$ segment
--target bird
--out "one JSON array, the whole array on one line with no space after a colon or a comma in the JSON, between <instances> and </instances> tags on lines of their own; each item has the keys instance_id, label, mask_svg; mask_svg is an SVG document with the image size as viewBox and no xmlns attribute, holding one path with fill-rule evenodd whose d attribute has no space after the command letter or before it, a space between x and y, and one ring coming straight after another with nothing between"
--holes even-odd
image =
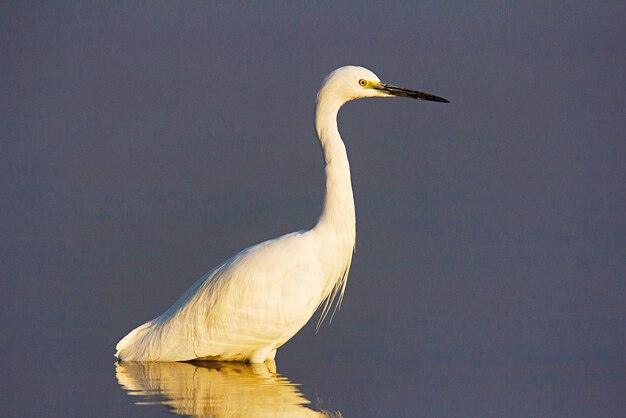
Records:
<instances>
[{"instance_id":1,"label":"bird","mask_svg":"<svg viewBox=\"0 0 626 418\"><path fill-rule=\"evenodd\" d=\"M116 346L117 361L183 361L200 360L260 363L274 359L278 349L296 334L321 307L318 328L333 307L341 306L356 241L356 217L349 162L345 145L338 130L337 117L340 107L353 99L402 97L444 103L450 102L441 97L384 83L371 71L359 66L344 66L333 71L325 79L317 95L315 126L324 157L326 187L322 213L314 227L285 235L248 247L215 267L199 279L164 313L132 330Z\"/></svg>"}]
</instances>

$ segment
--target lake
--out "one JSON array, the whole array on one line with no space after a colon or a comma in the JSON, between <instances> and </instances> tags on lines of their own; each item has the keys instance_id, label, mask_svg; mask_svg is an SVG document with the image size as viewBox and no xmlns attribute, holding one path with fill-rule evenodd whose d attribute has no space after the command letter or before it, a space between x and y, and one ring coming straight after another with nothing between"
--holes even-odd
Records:
<instances>
[{"instance_id":1,"label":"lake","mask_svg":"<svg viewBox=\"0 0 626 418\"><path fill-rule=\"evenodd\" d=\"M150 417L176 414L223 416L326 415L347 417L619 417L626 412L626 235L625 2L323 2L10 2L0 6L0 56L0 305L0 417ZM403 99L354 101L343 106L337 121L348 152L357 217L357 243L342 308L315 333L318 314L278 352L275 365L215 364L115 364L115 344L133 328L161 314L204 273L247 246L315 225L324 199L324 161L315 133L313 111L318 90L327 73L346 64L368 67L384 82L445 97L449 104Z\"/></svg>"},{"instance_id":2,"label":"lake","mask_svg":"<svg viewBox=\"0 0 626 418\"><path fill-rule=\"evenodd\" d=\"M498 348L487 349L482 354L476 345L453 353L446 347L419 356L407 355L406 344L426 345L406 336L395 336L373 327L370 335L387 335L389 339L383 342L385 355L381 356L379 349L370 354L363 343L360 348L351 335L343 341L329 341L323 330L316 337L310 325L303 334L318 341L319 354L300 346L310 339L296 339L281 349L276 362L254 365L239 363L202 362L194 363L161 363L139 362L115 363L112 354L93 357L93 353L77 361L62 357L52 361L12 362L5 366L2 393L3 416L162 416L170 415L226 417L251 416L414 417L458 417L526 417L535 416L602 417L619 416L626 406L623 395L625 376L622 360L559 358L506 358L515 352L496 356ZM334 345L339 355L331 354Z\"/></svg>"}]
</instances>

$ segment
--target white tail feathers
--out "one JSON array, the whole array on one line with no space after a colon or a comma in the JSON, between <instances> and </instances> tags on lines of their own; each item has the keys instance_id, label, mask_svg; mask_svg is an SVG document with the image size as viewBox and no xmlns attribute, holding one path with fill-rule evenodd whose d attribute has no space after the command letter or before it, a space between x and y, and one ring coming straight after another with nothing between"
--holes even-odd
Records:
<instances>
[{"instance_id":1,"label":"white tail feathers","mask_svg":"<svg viewBox=\"0 0 626 418\"><path fill-rule=\"evenodd\" d=\"M122 340L120 340L116 346L117 351L115 355L119 360L123 360L123 351L127 348L135 343L135 342L146 329L151 325L151 322L147 322L139 326L126 335Z\"/></svg>"}]
</instances>

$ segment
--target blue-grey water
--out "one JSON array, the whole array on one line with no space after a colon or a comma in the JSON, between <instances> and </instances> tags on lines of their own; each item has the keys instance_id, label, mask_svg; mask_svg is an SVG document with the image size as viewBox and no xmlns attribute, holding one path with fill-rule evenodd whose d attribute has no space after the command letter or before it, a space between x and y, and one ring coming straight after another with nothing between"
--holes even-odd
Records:
<instances>
[{"instance_id":1,"label":"blue-grey water","mask_svg":"<svg viewBox=\"0 0 626 418\"><path fill-rule=\"evenodd\" d=\"M98 2L21 2L0 5L0 362L0 416L271 416L326 415L348 417L617 417L626 412L626 122L625 2L473 2L316 2L312 3ZM194 281L213 266L248 245L314 225L321 209L324 183L322 157L313 130L313 100L325 74L346 63L367 66L386 82L447 97L449 105L406 100L365 100L347 104L338 120L350 157L357 211L357 248L342 309L315 334L316 318L279 351L275 364L115 364L114 344L134 327L162 313Z\"/></svg>"}]
</instances>

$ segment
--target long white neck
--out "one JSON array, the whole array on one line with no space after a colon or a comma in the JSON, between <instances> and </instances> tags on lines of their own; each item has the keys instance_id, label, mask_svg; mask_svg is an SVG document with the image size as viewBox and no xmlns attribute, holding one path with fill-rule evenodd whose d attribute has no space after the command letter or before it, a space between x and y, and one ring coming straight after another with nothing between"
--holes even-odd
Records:
<instances>
[{"instance_id":1,"label":"long white neck","mask_svg":"<svg viewBox=\"0 0 626 418\"><path fill-rule=\"evenodd\" d=\"M356 232L355 226L356 222L354 200L351 181L350 169L346 149L338 130L337 123L337 116L339 109L343 103L336 100L321 98L318 102L316 113L316 128L323 152L326 165L325 169L326 177L326 192L322 214L314 229L325 234L330 234L343 243L351 245L351 252L354 247Z\"/></svg>"},{"instance_id":2,"label":"long white neck","mask_svg":"<svg viewBox=\"0 0 626 418\"><path fill-rule=\"evenodd\" d=\"M325 169L326 177L326 194L322 213L318 222L313 229L320 239L320 259L325 267L327 279L325 286L324 296L326 303L318 326L329 311L334 298L339 295L338 306L341 302L354 249L356 236L356 222L355 209L348 158L345 146L340 136L337 125L337 114L343 102L332 97L324 97L323 90L318 96L318 102L316 112L316 128L323 152L326 165Z\"/></svg>"}]
</instances>

